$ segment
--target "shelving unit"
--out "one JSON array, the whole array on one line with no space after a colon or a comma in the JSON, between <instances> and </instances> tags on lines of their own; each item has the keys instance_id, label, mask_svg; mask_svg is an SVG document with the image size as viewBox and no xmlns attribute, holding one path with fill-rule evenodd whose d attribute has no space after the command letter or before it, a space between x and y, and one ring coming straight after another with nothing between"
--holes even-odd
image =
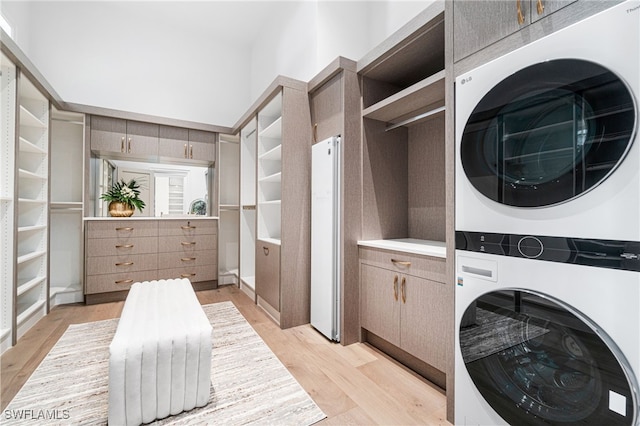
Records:
<instances>
[{"instance_id":1,"label":"shelving unit","mask_svg":"<svg viewBox=\"0 0 640 426\"><path fill-rule=\"evenodd\" d=\"M258 204L257 208L258 220L257 238L261 240L267 240L275 244L280 244L281 232L281 210L282 188L281 184L282 168L282 93L278 93L258 114L258 173L257 177L258 187Z\"/></svg>"},{"instance_id":2,"label":"shelving unit","mask_svg":"<svg viewBox=\"0 0 640 426\"><path fill-rule=\"evenodd\" d=\"M239 185L240 176L239 171L240 152L239 135L220 135L218 146L218 154L219 214L218 255L218 284L239 284L239 229L240 221L239 198L240 194Z\"/></svg>"},{"instance_id":3,"label":"shelving unit","mask_svg":"<svg viewBox=\"0 0 640 426\"><path fill-rule=\"evenodd\" d=\"M0 201L0 328L0 354L13 345L14 318L13 314L14 298L13 290L14 250L15 162L15 110L16 82L16 67L4 54L0 54L0 77L1 87L0 102L2 106L0 110Z\"/></svg>"},{"instance_id":4,"label":"shelving unit","mask_svg":"<svg viewBox=\"0 0 640 426\"><path fill-rule=\"evenodd\" d=\"M63 111L52 107L51 116L51 197L49 206L50 218L50 280L49 290L50 306L67 303L83 302L83 221L84 149L85 115Z\"/></svg>"},{"instance_id":5,"label":"shelving unit","mask_svg":"<svg viewBox=\"0 0 640 426\"><path fill-rule=\"evenodd\" d=\"M15 296L15 319L14 342L18 339L48 311L49 264L48 260L49 240L49 102L24 75L18 75L18 115L19 130L16 156L18 202L16 208L16 236L15 251L16 259L14 276Z\"/></svg>"},{"instance_id":6,"label":"shelving unit","mask_svg":"<svg viewBox=\"0 0 640 426\"><path fill-rule=\"evenodd\" d=\"M256 239L256 194L257 126L256 117L249 122L240 130L239 153L240 170L239 175L240 196L239 231L239 263L240 287L255 301L255 261Z\"/></svg>"}]
</instances>

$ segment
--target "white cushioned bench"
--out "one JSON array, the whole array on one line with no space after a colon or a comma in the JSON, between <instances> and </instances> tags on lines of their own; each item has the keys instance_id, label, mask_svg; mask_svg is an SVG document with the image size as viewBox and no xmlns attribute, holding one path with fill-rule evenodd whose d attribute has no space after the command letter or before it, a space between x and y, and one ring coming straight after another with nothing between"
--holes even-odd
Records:
<instances>
[{"instance_id":1,"label":"white cushioned bench","mask_svg":"<svg viewBox=\"0 0 640 426\"><path fill-rule=\"evenodd\" d=\"M134 283L127 297L115 335L109 347L109 396L108 419L110 425L138 425L206 405L210 395L212 335L212 327L198 300L188 279L173 279Z\"/></svg>"}]
</instances>

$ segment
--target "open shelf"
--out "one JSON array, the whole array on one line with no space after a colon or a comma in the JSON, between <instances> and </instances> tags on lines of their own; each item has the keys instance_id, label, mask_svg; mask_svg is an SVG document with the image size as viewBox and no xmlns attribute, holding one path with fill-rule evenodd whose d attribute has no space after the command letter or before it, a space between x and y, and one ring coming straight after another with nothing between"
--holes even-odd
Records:
<instances>
[{"instance_id":1,"label":"open shelf","mask_svg":"<svg viewBox=\"0 0 640 426\"><path fill-rule=\"evenodd\" d=\"M46 251L34 251L36 252L31 252L20 255L17 258L17 264L19 265L38 258L41 257L46 256Z\"/></svg>"},{"instance_id":2,"label":"open shelf","mask_svg":"<svg viewBox=\"0 0 640 426\"><path fill-rule=\"evenodd\" d=\"M282 128L281 124L282 118L281 116L277 118L270 124L260 132L259 136L262 138L277 139L281 139L282 135Z\"/></svg>"},{"instance_id":3,"label":"open shelf","mask_svg":"<svg viewBox=\"0 0 640 426\"><path fill-rule=\"evenodd\" d=\"M263 178L259 179L259 182L270 183L277 183L281 182L281 178L282 174L281 172L277 172L277 173L272 174Z\"/></svg>"},{"instance_id":4,"label":"open shelf","mask_svg":"<svg viewBox=\"0 0 640 426\"><path fill-rule=\"evenodd\" d=\"M30 171L28 171L23 169L19 169L19 178L27 179L46 180L47 180L47 176L43 176Z\"/></svg>"},{"instance_id":5,"label":"open shelf","mask_svg":"<svg viewBox=\"0 0 640 426\"><path fill-rule=\"evenodd\" d=\"M446 258L446 243L443 241L423 240L411 238L406 238L402 239L365 240L357 242L359 246L383 249L400 252L437 257Z\"/></svg>"},{"instance_id":6,"label":"open shelf","mask_svg":"<svg viewBox=\"0 0 640 426\"><path fill-rule=\"evenodd\" d=\"M27 152L37 154L46 154L47 152L34 144L23 137L19 137L19 147L21 152Z\"/></svg>"},{"instance_id":7,"label":"open shelf","mask_svg":"<svg viewBox=\"0 0 640 426\"><path fill-rule=\"evenodd\" d=\"M281 156L282 148L281 143L263 154L259 156L259 160L280 161L281 161Z\"/></svg>"},{"instance_id":8,"label":"open shelf","mask_svg":"<svg viewBox=\"0 0 640 426\"><path fill-rule=\"evenodd\" d=\"M18 280L17 292L17 296L20 296L35 287L43 283L47 278L43 276L38 276L27 280Z\"/></svg>"},{"instance_id":9,"label":"open shelf","mask_svg":"<svg viewBox=\"0 0 640 426\"><path fill-rule=\"evenodd\" d=\"M47 129L47 124L37 117L29 110L22 104L20 107L20 126L32 127L42 129Z\"/></svg>"}]
</instances>

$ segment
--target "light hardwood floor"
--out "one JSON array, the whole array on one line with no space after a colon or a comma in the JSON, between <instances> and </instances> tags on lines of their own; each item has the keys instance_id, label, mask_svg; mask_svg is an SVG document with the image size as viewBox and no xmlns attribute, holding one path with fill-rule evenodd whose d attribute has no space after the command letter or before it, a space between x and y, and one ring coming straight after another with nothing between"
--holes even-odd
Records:
<instances>
[{"instance_id":1,"label":"light hardwood floor","mask_svg":"<svg viewBox=\"0 0 640 426\"><path fill-rule=\"evenodd\" d=\"M400 425L448 425L446 418L446 399L443 391L368 345L358 343L347 346L331 343L308 325L281 330L241 291L234 286L224 286L218 289L197 292L200 303L205 304L231 300L239 310L328 417L320 423L328 425L370 425L377 424ZM66 305L57 307L21 338L17 345L4 353L0 359L1 371L0 379L1 387L0 411L5 408L69 325L118 317L122 311L123 302L87 306L81 305Z\"/></svg>"}]
</instances>

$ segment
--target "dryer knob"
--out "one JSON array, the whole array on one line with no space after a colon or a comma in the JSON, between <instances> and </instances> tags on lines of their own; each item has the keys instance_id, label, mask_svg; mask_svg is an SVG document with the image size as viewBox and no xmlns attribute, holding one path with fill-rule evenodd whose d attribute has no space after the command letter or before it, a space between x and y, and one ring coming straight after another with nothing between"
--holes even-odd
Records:
<instances>
[{"instance_id":1,"label":"dryer knob","mask_svg":"<svg viewBox=\"0 0 640 426\"><path fill-rule=\"evenodd\" d=\"M538 238L531 236L525 236L519 240L518 245L518 250L521 255L526 258L538 258L543 252L544 248L542 242Z\"/></svg>"}]
</instances>

